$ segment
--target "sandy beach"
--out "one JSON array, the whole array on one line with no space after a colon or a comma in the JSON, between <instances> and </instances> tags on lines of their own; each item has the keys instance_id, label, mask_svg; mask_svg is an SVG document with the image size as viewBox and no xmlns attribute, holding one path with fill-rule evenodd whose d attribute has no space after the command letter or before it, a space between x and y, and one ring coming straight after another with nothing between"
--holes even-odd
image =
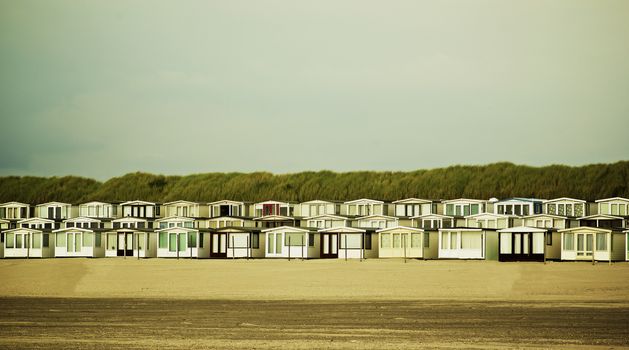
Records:
<instances>
[{"instance_id":1,"label":"sandy beach","mask_svg":"<svg viewBox=\"0 0 629 350\"><path fill-rule=\"evenodd\" d=\"M440 348L444 349L527 348L629 349L629 264L549 263L504 263L477 261L368 260L363 262L332 260L292 261L280 260L51 259L47 260L0 260L0 348L15 349L45 348L50 349L84 348L103 349L122 346L134 349L173 348L268 349L350 349L354 348L373 349Z\"/></svg>"},{"instance_id":2,"label":"sandy beach","mask_svg":"<svg viewBox=\"0 0 629 350\"><path fill-rule=\"evenodd\" d=\"M13 297L77 297L108 298L115 297L252 300L416 300L439 299L528 301L563 301L629 302L629 263L617 263L610 265L606 263L565 262L533 263L504 263L485 261L440 261L371 259L366 261L320 260L225 260L155 259L137 260L129 258L99 259L63 259L0 260L0 296Z\"/></svg>"}]
</instances>

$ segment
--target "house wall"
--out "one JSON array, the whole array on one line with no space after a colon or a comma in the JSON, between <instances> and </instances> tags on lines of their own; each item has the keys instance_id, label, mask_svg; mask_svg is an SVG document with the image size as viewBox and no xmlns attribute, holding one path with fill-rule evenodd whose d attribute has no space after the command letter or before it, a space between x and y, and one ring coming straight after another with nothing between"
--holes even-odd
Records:
<instances>
[{"instance_id":1,"label":"house wall","mask_svg":"<svg viewBox=\"0 0 629 350\"><path fill-rule=\"evenodd\" d=\"M156 256L164 258L208 258L210 253L209 238L210 234L203 234L203 247L200 247L199 236L199 232L192 231L196 236L196 245L193 247L188 247L189 237L189 231L183 230L164 231L167 233L167 244L165 248L160 248L158 243L156 250ZM177 234L176 243L176 247L174 247L174 251L171 251L170 246L170 238L171 234ZM156 238L159 243L159 231Z\"/></svg>"},{"instance_id":2,"label":"house wall","mask_svg":"<svg viewBox=\"0 0 629 350\"><path fill-rule=\"evenodd\" d=\"M264 258L264 253L265 245L264 234L259 234L259 243L258 248L247 248L249 238L251 234L248 232L230 232L227 237L228 241L227 258L245 258L249 257L254 258Z\"/></svg>"},{"instance_id":3,"label":"house wall","mask_svg":"<svg viewBox=\"0 0 629 350\"><path fill-rule=\"evenodd\" d=\"M528 218L524 220L524 224L522 226L534 227L543 228L551 228L562 229L567 228L565 224L566 220L549 217L537 217L535 218ZM518 225L513 225L516 226Z\"/></svg>"},{"instance_id":4,"label":"house wall","mask_svg":"<svg viewBox=\"0 0 629 350\"><path fill-rule=\"evenodd\" d=\"M612 251L614 242L612 242L613 236L611 233L606 233L607 237L607 242L608 248L601 250L597 249L596 232L593 236L592 255L585 255L579 256L577 253L577 233L589 233L586 231L578 231L573 233L573 244L572 249L565 249L564 241L566 238L566 233L561 233L561 260L578 260L589 261L593 260L600 261L609 261L613 256L613 252L611 255L610 252L609 245L612 244ZM620 259L621 253L616 252L616 256ZM618 244L620 242L616 242Z\"/></svg>"},{"instance_id":5,"label":"house wall","mask_svg":"<svg viewBox=\"0 0 629 350\"><path fill-rule=\"evenodd\" d=\"M157 257L157 245L158 237L156 232L139 232L134 234L134 244L133 257L146 258ZM139 239L139 244L137 243Z\"/></svg>"},{"instance_id":6,"label":"house wall","mask_svg":"<svg viewBox=\"0 0 629 350\"><path fill-rule=\"evenodd\" d=\"M302 203L302 204L295 206L295 211L294 215L304 217L316 216L325 214L332 215L337 215L335 208L335 203L322 203L318 204L312 203ZM314 206L318 207L315 211L314 208L315 210Z\"/></svg>"},{"instance_id":7,"label":"house wall","mask_svg":"<svg viewBox=\"0 0 629 350\"><path fill-rule=\"evenodd\" d=\"M598 203L598 208L599 214L618 216L625 216L629 215L629 211L628 206L629 206L629 202L625 200L617 199Z\"/></svg>"},{"instance_id":8,"label":"house wall","mask_svg":"<svg viewBox=\"0 0 629 350\"><path fill-rule=\"evenodd\" d=\"M318 257L318 252L316 256L310 256L309 254L315 251L308 246L308 235L312 235L312 232L308 233L304 232L287 230L285 231L274 231L265 233L265 257L270 258L309 258ZM293 233L303 234L304 246L288 246L286 240L286 232ZM268 245L269 241L269 237L272 233L274 235L279 233L280 244L281 248L281 252L277 253L276 249L277 245L276 238L273 239L274 245L274 252L270 254ZM315 247L316 245L316 240L317 236L315 236Z\"/></svg>"},{"instance_id":9,"label":"house wall","mask_svg":"<svg viewBox=\"0 0 629 350\"><path fill-rule=\"evenodd\" d=\"M611 257L612 261L622 261L626 259L626 253L627 249L625 235L626 234L613 232L612 234L612 238Z\"/></svg>"},{"instance_id":10,"label":"house wall","mask_svg":"<svg viewBox=\"0 0 629 350\"><path fill-rule=\"evenodd\" d=\"M71 231L67 232L60 232L54 233L54 249L53 247L54 257L105 257L105 251L103 243L104 239L102 233L100 238L101 242L100 247L96 247L97 244L96 239L96 234L93 232L88 232ZM71 240L73 241L73 248L71 252L67 250L68 235L72 236ZM80 238L80 249L76 250L76 240ZM85 244L88 236L91 243ZM63 240L61 242L59 238L63 236ZM59 240L60 244L56 244Z\"/></svg>"},{"instance_id":11,"label":"house wall","mask_svg":"<svg viewBox=\"0 0 629 350\"><path fill-rule=\"evenodd\" d=\"M438 235L439 239L438 257L441 259L485 259L485 247L491 245L486 243L485 231L471 231L461 230L459 231L439 231ZM475 242L476 248L463 248L462 243L462 239L463 235ZM450 243L444 244L444 239L449 239L452 234L456 234L457 238L453 248ZM495 235L495 243L492 244L497 247L497 234ZM494 258L497 259L497 251Z\"/></svg>"},{"instance_id":12,"label":"house wall","mask_svg":"<svg viewBox=\"0 0 629 350\"><path fill-rule=\"evenodd\" d=\"M47 234L42 232L29 234L17 231L19 232L13 232L13 248L6 247L8 239L7 234L8 233L4 232L4 240L3 245L5 258L46 258L54 256L54 238L49 236L49 247L43 247L43 234ZM40 236L40 248L33 248L32 235L39 234ZM17 234L22 236L21 240L22 240L21 248L16 248ZM29 248L27 245L27 241L30 246Z\"/></svg>"},{"instance_id":13,"label":"house wall","mask_svg":"<svg viewBox=\"0 0 629 350\"><path fill-rule=\"evenodd\" d=\"M321 253L321 239L319 233L309 233L309 235L313 235L314 243L313 247L308 246L308 258L319 258Z\"/></svg>"},{"instance_id":14,"label":"house wall","mask_svg":"<svg viewBox=\"0 0 629 350\"><path fill-rule=\"evenodd\" d=\"M598 208L598 203L592 202L588 202L587 205L588 214L586 215L595 215L600 214Z\"/></svg>"},{"instance_id":15,"label":"house wall","mask_svg":"<svg viewBox=\"0 0 629 350\"><path fill-rule=\"evenodd\" d=\"M424 234L421 232L411 232L402 229L378 233L378 245L379 253L378 257L383 258L422 258L423 254ZM383 246L383 243L386 245L386 239L384 243L382 237L383 233L396 234L400 234L404 236L406 240L406 248L403 240L402 242L401 240L400 247L395 247L393 236L389 236L388 243L389 241L388 247ZM412 234L419 235L419 247L412 247Z\"/></svg>"},{"instance_id":16,"label":"house wall","mask_svg":"<svg viewBox=\"0 0 629 350\"><path fill-rule=\"evenodd\" d=\"M363 233L339 233L338 258L341 259L349 258L347 259L374 258L378 258L378 242L373 240L378 237L377 234L367 233L367 234L371 235L371 249L361 249L362 245L362 241ZM345 249L345 240L347 237L348 249Z\"/></svg>"},{"instance_id":17,"label":"house wall","mask_svg":"<svg viewBox=\"0 0 629 350\"><path fill-rule=\"evenodd\" d=\"M438 255L439 239L438 240L439 232L437 231L424 231L424 236L427 236L428 247L424 243L423 256L424 259L438 259ZM426 237L424 242L426 242Z\"/></svg>"},{"instance_id":18,"label":"house wall","mask_svg":"<svg viewBox=\"0 0 629 350\"><path fill-rule=\"evenodd\" d=\"M547 260L561 260L561 233L554 231L556 232L550 232L546 234L552 237L551 241L551 245L545 244L545 252Z\"/></svg>"},{"instance_id":19,"label":"house wall","mask_svg":"<svg viewBox=\"0 0 629 350\"><path fill-rule=\"evenodd\" d=\"M544 203L544 213L549 214L563 216L575 217L588 216L588 208L587 203L577 201L569 200L561 200L548 203Z\"/></svg>"},{"instance_id":20,"label":"house wall","mask_svg":"<svg viewBox=\"0 0 629 350\"><path fill-rule=\"evenodd\" d=\"M398 221L398 225L401 226L411 227L413 220L409 218L399 218Z\"/></svg>"},{"instance_id":21,"label":"house wall","mask_svg":"<svg viewBox=\"0 0 629 350\"><path fill-rule=\"evenodd\" d=\"M498 231L484 231L485 239L485 259L490 260L497 261L499 256L499 252Z\"/></svg>"},{"instance_id":22,"label":"house wall","mask_svg":"<svg viewBox=\"0 0 629 350\"><path fill-rule=\"evenodd\" d=\"M36 206L35 212L35 216L41 218L50 219L67 219L78 216L78 207L73 207L70 205L62 204L64 205L54 205ZM48 208L55 208L53 215L56 215L56 208L60 207L61 209L60 214L60 218L51 217L51 218L48 217Z\"/></svg>"}]
</instances>

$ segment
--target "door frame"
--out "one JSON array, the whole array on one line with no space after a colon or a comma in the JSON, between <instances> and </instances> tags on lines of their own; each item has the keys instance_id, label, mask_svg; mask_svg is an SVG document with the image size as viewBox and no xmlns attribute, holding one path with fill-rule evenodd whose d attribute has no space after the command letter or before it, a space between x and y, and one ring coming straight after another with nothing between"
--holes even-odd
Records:
<instances>
[{"instance_id":1,"label":"door frame","mask_svg":"<svg viewBox=\"0 0 629 350\"><path fill-rule=\"evenodd\" d=\"M338 258L339 244L338 239L339 241L339 233L329 232L320 232L320 258ZM328 254L324 253L324 242L325 238L323 237L328 237ZM333 240L336 240L336 250L333 254L332 251L333 246L332 244Z\"/></svg>"},{"instance_id":2,"label":"door frame","mask_svg":"<svg viewBox=\"0 0 629 350\"><path fill-rule=\"evenodd\" d=\"M210 258L227 258L228 242L228 232L210 232ZM218 252L214 252L214 240L218 237ZM225 252L223 253L220 252L221 248L221 244L224 244Z\"/></svg>"},{"instance_id":3,"label":"door frame","mask_svg":"<svg viewBox=\"0 0 629 350\"><path fill-rule=\"evenodd\" d=\"M124 232L117 232L116 235L116 243L117 247L116 248L117 256L122 256L124 257L129 256L133 257L134 255L134 236L133 232L126 232L122 231ZM131 239L131 247L127 247L127 240L130 235ZM123 236L123 243L124 243L123 247L120 247L120 237Z\"/></svg>"},{"instance_id":4,"label":"door frame","mask_svg":"<svg viewBox=\"0 0 629 350\"><path fill-rule=\"evenodd\" d=\"M511 253L501 253L500 251L502 235L503 233L498 234L499 241L498 242L498 255L499 261L544 261L544 253L533 253L534 239L534 232L510 232L511 244ZM520 253L518 254L515 253L515 238L516 234L520 236ZM528 236L528 253L524 253L525 241L524 236ZM546 235L544 235L544 245L546 244L545 241Z\"/></svg>"},{"instance_id":5,"label":"door frame","mask_svg":"<svg viewBox=\"0 0 629 350\"><path fill-rule=\"evenodd\" d=\"M576 259L591 260L594 254L595 234L590 232L575 232L575 247ZM580 235L583 239L583 249L579 251L579 246L578 244ZM591 237L591 249L587 251L588 236ZM579 253L583 253L580 256Z\"/></svg>"}]
</instances>

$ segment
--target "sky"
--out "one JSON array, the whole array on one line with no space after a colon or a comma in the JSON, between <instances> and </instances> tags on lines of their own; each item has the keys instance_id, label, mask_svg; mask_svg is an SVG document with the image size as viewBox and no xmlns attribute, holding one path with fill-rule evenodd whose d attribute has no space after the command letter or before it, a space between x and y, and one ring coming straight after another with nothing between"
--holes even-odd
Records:
<instances>
[{"instance_id":1,"label":"sky","mask_svg":"<svg viewBox=\"0 0 629 350\"><path fill-rule=\"evenodd\" d=\"M0 175L81 176L102 180L134 171L184 175L192 173L265 171L287 173L311 170L415 170L461 164L482 164L503 161L539 166L551 164L577 165L629 160L629 1L534 0L404 1L329 0L313 1L155 1L56 1L0 0Z\"/></svg>"}]
</instances>

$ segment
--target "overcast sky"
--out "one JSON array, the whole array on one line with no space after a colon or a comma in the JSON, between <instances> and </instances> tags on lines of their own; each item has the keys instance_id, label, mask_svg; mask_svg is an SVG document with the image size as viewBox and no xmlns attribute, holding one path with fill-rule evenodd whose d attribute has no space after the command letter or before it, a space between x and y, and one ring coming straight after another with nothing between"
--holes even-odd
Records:
<instances>
[{"instance_id":1,"label":"overcast sky","mask_svg":"<svg viewBox=\"0 0 629 350\"><path fill-rule=\"evenodd\" d=\"M267 171L282 173L309 170L403 170L504 161L533 165L562 164L576 165L629 159L629 1L538 1L534 0L510 1L288 1L26 1L0 0L0 175L78 175L104 179L133 171L175 174L222 171Z\"/></svg>"}]
</instances>

